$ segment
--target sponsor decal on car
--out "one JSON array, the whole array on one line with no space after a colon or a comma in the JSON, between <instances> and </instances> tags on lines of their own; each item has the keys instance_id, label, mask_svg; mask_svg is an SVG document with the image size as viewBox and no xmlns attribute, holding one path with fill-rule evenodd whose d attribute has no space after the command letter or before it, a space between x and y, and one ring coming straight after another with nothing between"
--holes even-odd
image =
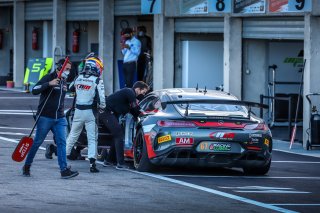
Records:
<instances>
[{"instance_id":1,"label":"sponsor decal on car","mask_svg":"<svg viewBox=\"0 0 320 213\"><path fill-rule=\"evenodd\" d=\"M231 144L227 143L211 142L203 142L198 145L197 151L204 152L227 152L231 151Z\"/></svg>"},{"instance_id":2,"label":"sponsor decal on car","mask_svg":"<svg viewBox=\"0 0 320 213\"><path fill-rule=\"evenodd\" d=\"M171 141L171 135L165 135L158 138L158 144L163 143L169 141Z\"/></svg>"},{"instance_id":3,"label":"sponsor decal on car","mask_svg":"<svg viewBox=\"0 0 320 213\"><path fill-rule=\"evenodd\" d=\"M259 142L259 138L251 138L251 142Z\"/></svg>"},{"instance_id":4,"label":"sponsor decal on car","mask_svg":"<svg viewBox=\"0 0 320 213\"><path fill-rule=\"evenodd\" d=\"M192 136L193 134L193 132L176 132L176 136Z\"/></svg>"},{"instance_id":5,"label":"sponsor decal on car","mask_svg":"<svg viewBox=\"0 0 320 213\"><path fill-rule=\"evenodd\" d=\"M212 139L219 139L232 140L234 138L235 134L236 133L224 132L212 132L214 133L210 133L209 136Z\"/></svg>"},{"instance_id":6,"label":"sponsor decal on car","mask_svg":"<svg viewBox=\"0 0 320 213\"><path fill-rule=\"evenodd\" d=\"M254 137L261 138L262 136L262 134L253 133L252 135L251 133L249 137L252 137L250 138Z\"/></svg>"},{"instance_id":7,"label":"sponsor decal on car","mask_svg":"<svg viewBox=\"0 0 320 213\"><path fill-rule=\"evenodd\" d=\"M269 143L270 143L268 139L266 138L265 137L264 144L269 147Z\"/></svg>"},{"instance_id":8,"label":"sponsor decal on car","mask_svg":"<svg viewBox=\"0 0 320 213\"><path fill-rule=\"evenodd\" d=\"M192 145L194 142L194 138L176 138L176 140L175 140L177 145Z\"/></svg>"}]
</instances>

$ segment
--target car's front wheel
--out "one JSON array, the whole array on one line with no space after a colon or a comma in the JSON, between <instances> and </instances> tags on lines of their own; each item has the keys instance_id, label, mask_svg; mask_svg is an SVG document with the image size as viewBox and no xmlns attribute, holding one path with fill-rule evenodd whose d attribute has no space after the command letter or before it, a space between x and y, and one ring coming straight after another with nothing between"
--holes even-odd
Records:
<instances>
[{"instance_id":1,"label":"car's front wheel","mask_svg":"<svg viewBox=\"0 0 320 213\"><path fill-rule=\"evenodd\" d=\"M148 157L146 143L144 139L144 135L142 129L140 129L137 134L136 137L136 139L133 148L134 165L135 169L141 172L148 172L152 170L153 168L153 166Z\"/></svg>"},{"instance_id":2,"label":"car's front wheel","mask_svg":"<svg viewBox=\"0 0 320 213\"><path fill-rule=\"evenodd\" d=\"M268 163L265 165L261 167L244 167L243 170L246 175L264 175L268 173L270 169L271 165L271 158Z\"/></svg>"}]
</instances>

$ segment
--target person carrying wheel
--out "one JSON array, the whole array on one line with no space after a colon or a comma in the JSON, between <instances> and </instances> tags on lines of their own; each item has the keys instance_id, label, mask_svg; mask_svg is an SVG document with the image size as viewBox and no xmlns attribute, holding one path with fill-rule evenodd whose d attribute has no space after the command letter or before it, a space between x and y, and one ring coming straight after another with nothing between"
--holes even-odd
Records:
<instances>
[{"instance_id":1,"label":"person carrying wheel","mask_svg":"<svg viewBox=\"0 0 320 213\"><path fill-rule=\"evenodd\" d=\"M102 79L100 79L103 69L103 64L101 60L97 57L91 57L86 59L83 71L80 72L79 75L71 86L69 90L75 90L76 94L76 107L70 133L69 134L67 140L67 156L69 156L73 147L79 136L82 131L84 124L87 132L88 148L88 156L90 163L90 172L95 173L100 171L96 168L97 144L97 131L98 131L96 123L95 115L97 111L97 106L101 109L105 109L105 98L104 85Z\"/></svg>"},{"instance_id":2,"label":"person carrying wheel","mask_svg":"<svg viewBox=\"0 0 320 213\"><path fill-rule=\"evenodd\" d=\"M133 88L124 88L110 95L106 99L106 106L105 110L99 110L99 118L113 136L113 141L111 146L110 151L107 157L106 162L104 162L104 166L112 165L115 161L114 157L116 157L117 164L116 169L122 170L127 169L124 163L124 131L122 127L119 123L119 117L126 114L130 112L136 119L140 113L140 108L137 102L136 98L140 95L145 95L148 90L149 90L149 86L145 82L141 81L134 82Z\"/></svg>"}]
</instances>

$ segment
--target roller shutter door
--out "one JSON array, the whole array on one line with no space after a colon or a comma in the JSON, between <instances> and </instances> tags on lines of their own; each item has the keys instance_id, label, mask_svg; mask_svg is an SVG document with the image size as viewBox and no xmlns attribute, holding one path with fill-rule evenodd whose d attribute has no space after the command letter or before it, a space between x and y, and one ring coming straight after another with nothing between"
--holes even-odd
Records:
<instances>
[{"instance_id":1,"label":"roller shutter door","mask_svg":"<svg viewBox=\"0 0 320 213\"><path fill-rule=\"evenodd\" d=\"M115 0L115 6L114 10L115 16L136 15L140 15L141 13L141 0Z\"/></svg>"},{"instance_id":2,"label":"roller shutter door","mask_svg":"<svg viewBox=\"0 0 320 213\"><path fill-rule=\"evenodd\" d=\"M223 33L224 31L224 19L222 18L185 18L181 19L175 19L175 32L182 33Z\"/></svg>"},{"instance_id":3,"label":"roller shutter door","mask_svg":"<svg viewBox=\"0 0 320 213\"><path fill-rule=\"evenodd\" d=\"M99 20L99 0L90 0L92 1L84 0L68 0L67 3L67 12L66 17L67 21L80 21L95 20Z\"/></svg>"},{"instance_id":4,"label":"roller shutter door","mask_svg":"<svg viewBox=\"0 0 320 213\"><path fill-rule=\"evenodd\" d=\"M51 1L34 1L30 2L26 2L25 7L25 19L26 21L39 20L52 20L53 18L53 2Z\"/></svg>"},{"instance_id":5,"label":"roller shutter door","mask_svg":"<svg viewBox=\"0 0 320 213\"><path fill-rule=\"evenodd\" d=\"M243 20L243 38L264 39L281 39L304 40L304 21L303 17L279 17L275 18L247 18Z\"/></svg>"}]
</instances>

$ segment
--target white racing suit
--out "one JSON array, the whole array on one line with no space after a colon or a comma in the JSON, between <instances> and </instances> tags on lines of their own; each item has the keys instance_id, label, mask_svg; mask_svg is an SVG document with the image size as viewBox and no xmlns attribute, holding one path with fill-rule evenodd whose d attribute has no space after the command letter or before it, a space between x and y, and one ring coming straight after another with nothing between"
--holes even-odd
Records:
<instances>
[{"instance_id":1,"label":"white racing suit","mask_svg":"<svg viewBox=\"0 0 320 213\"><path fill-rule=\"evenodd\" d=\"M76 91L76 107L74 117L72 123L71 130L68 136L67 141L67 155L69 155L82 130L84 125L86 129L87 134L88 146L88 158L96 159L97 151L97 131L98 131L93 110L97 109L97 103L99 108L105 108L105 97L103 81L98 77L91 75L89 76L82 74L74 81L74 87Z\"/></svg>"}]
</instances>

